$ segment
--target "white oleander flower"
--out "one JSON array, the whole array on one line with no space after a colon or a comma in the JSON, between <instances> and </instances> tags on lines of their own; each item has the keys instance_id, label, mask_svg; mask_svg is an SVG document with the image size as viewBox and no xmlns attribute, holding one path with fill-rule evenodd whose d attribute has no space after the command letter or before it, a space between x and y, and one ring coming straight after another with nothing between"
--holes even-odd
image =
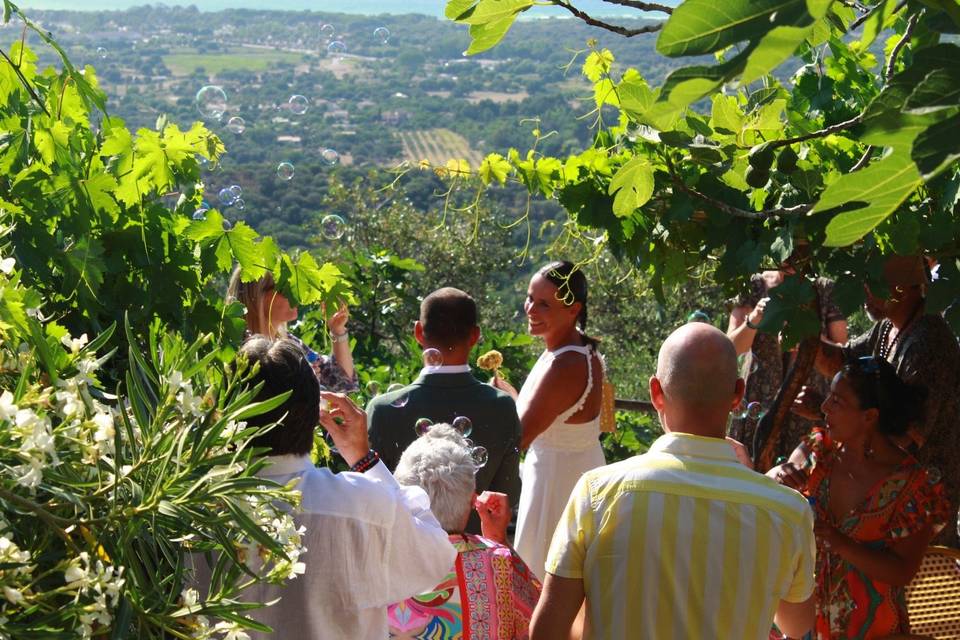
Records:
<instances>
[{"instance_id":1,"label":"white oleander flower","mask_svg":"<svg viewBox=\"0 0 960 640\"><path fill-rule=\"evenodd\" d=\"M14 402L13 394L9 391L5 390L0 396L0 420L8 421L13 421L17 415L18 409L17 405Z\"/></svg>"},{"instance_id":2,"label":"white oleander flower","mask_svg":"<svg viewBox=\"0 0 960 640\"><path fill-rule=\"evenodd\" d=\"M99 413L93 417L92 421L96 426L96 430L93 436L94 443L101 455L112 454L115 448L115 444L114 440L115 434L115 430L113 417L108 413Z\"/></svg>"},{"instance_id":3,"label":"white oleander flower","mask_svg":"<svg viewBox=\"0 0 960 640\"><path fill-rule=\"evenodd\" d=\"M86 332L78 338L73 338L68 334L61 338L61 343L70 350L72 354L77 354L89 341Z\"/></svg>"},{"instance_id":4,"label":"white oleander flower","mask_svg":"<svg viewBox=\"0 0 960 640\"><path fill-rule=\"evenodd\" d=\"M188 381L183 387L183 389L177 396L177 400L180 406L183 415L191 415L194 417L199 418L204 415L203 406L203 400L201 396L194 395L190 384Z\"/></svg>"},{"instance_id":5,"label":"white oleander flower","mask_svg":"<svg viewBox=\"0 0 960 640\"><path fill-rule=\"evenodd\" d=\"M223 640L250 640L250 636L246 632L239 624L231 622L221 621L214 627L214 631L219 632L224 634Z\"/></svg>"},{"instance_id":6,"label":"white oleander flower","mask_svg":"<svg viewBox=\"0 0 960 640\"><path fill-rule=\"evenodd\" d=\"M16 260L12 257L8 257L0 260L0 271L8 275L12 272L16 265Z\"/></svg>"},{"instance_id":7,"label":"white oleander flower","mask_svg":"<svg viewBox=\"0 0 960 640\"><path fill-rule=\"evenodd\" d=\"M82 400L77 393L69 391L56 391L54 397L59 408L59 413L63 418L68 419L78 415L84 407Z\"/></svg>"},{"instance_id":8,"label":"white oleander flower","mask_svg":"<svg viewBox=\"0 0 960 640\"><path fill-rule=\"evenodd\" d=\"M70 588L84 588L88 582L89 576L89 556L87 552L82 552L78 557L71 560L67 568L64 572L65 581Z\"/></svg>"},{"instance_id":9,"label":"white oleander flower","mask_svg":"<svg viewBox=\"0 0 960 640\"><path fill-rule=\"evenodd\" d=\"M10 603L15 604L19 604L23 602L24 596L22 592L9 586L3 586L3 595Z\"/></svg>"},{"instance_id":10,"label":"white oleander flower","mask_svg":"<svg viewBox=\"0 0 960 640\"><path fill-rule=\"evenodd\" d=\"M26 463L13 468L13 471L17 476L16 480L18 484L32 490L38 488L43 478L44 460L36 458L30 458Z\"/></svg>"}]
</instances>

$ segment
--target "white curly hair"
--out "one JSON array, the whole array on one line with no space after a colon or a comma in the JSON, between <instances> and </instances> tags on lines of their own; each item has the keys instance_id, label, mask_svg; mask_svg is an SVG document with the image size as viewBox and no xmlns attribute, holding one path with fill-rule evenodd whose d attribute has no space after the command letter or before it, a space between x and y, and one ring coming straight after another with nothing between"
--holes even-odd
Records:
<instances>
[{"instance_id":1,"label":"white curly hair","mask_svg":"<svg viewBox=\"0 0 960 640\"><path fill-rule=\"evenodd\" d=\"M475 476L476 468L466 438L447 423L439 423L431 426L429 431L409 445L402 455L394 474L399 484L422 487L430 498L431 510L447 533L462 533L472 509L475 490Z\"/></svg>"}]
</instances>

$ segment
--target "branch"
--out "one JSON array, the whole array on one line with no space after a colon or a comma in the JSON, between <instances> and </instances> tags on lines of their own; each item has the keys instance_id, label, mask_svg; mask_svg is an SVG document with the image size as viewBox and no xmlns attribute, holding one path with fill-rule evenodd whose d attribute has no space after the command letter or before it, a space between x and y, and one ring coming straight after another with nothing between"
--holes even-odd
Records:
<instances>
[{"instance_id":1,"label":"branch","mask_svg":"<svg viewBox=\"0 0 960 640\"><path fill-rule=\"evenodd\" d=\"M44 112L48 117L50 114L45 105L35 91L30 83L21 71L18 65L14 64L7 54L0 48L0 54L11 66L21 82L21 83L31 96L31 97Z\"/></svg>"},{"instance_id":2,"label":"branch","mask_svg":"<svg viewBox=\"0 0 960 640\"><path fill-rule=\"evenodd\" d=\"M902 37L892 51L884 74L884 79L885 85L889 83L895 71L897 58L910 39L913 31L924 10L921 10L911 16L905 29Z\"/></svg>"},{"instance_id":3,"label":"branch","mask_svg":"<svg viewBox=\"0 0 960 640\"><path fill-rule=\"evenodd\" d=\"M662 28L664 22L659 22L641 27L636 29L630 29L598 20L593 17L562 0L555 0L555 5L566 9L572 14L587 24L613 32L626 37L630 37L641 34L656 32Z\"/></svg>"},{"instance_id":4,"label":"branch","mask_svg":"<svg viewBox=\"0 0 960 640\"><path fill-rule=\"evenodd\" d=\"M675 175L673 175L674 184L678 186L684 191L708 203L712 206L734 217L744 218L754 220L763 220L773 217L779 217L800 216L806 214L813 206L809 204L796 205L792 207L767 209L760 211L750 211L738 208L711 197L687 185Z\"/></svg>"},{"instance_id":5,"label":"branch","mask_svg":"<svg viewBox=\"0 0 960 640\"><path fill-rule=\"evenodd\" d=\"M663 5L655 3L645 2L638 0L603 0L604 2L617 5L630 7L636 9L644 11L657 11L672 15L673 8Z\"/></svg>"},{"instance_id":6,"label":"branch","mask_svg":"<svg viewBox=\"0 0 960 640\"><path fill-rule=\"evenodd\" d=\"M791 138L773 141L766 144L767 148L772 149L785 146L815 138L822 137L852 128L861 123L863 115L859 114L847 120L816 131Z\"/></svg>"},{"instance_id":7,"label":"branch","mask_svg":"<svg viewBox=\"0 0 960 640\"><path fill-rule=\"evenodd\" d=\"M862 169L869 164L871 159L874 148L872 145L868 145L860 159L857 162L850 170L849 173L853 173Z\"/></svg>"},{"instance_id":8,"label":"branch","mask_svg":"<svg viewBox=\"0 0 960 640\"><path fill-rule=\"evenodd\" d=\"M880 10L884 3L878 3L869 11L862 15L853 22L850 25L847 30L848 33L854 30L863 24L874 12ZM900 11L906 6L908 0L902 0L893 10L890 15L894 15Z\"/></svg>"}]
</instances>

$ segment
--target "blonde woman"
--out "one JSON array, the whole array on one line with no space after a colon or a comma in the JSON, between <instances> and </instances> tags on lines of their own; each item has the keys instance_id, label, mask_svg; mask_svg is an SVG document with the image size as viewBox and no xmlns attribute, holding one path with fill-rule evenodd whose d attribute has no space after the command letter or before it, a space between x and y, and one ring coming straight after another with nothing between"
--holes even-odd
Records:
<instances>
[{"instance_id":1,"label":"blonde woman","mask_svg":"<svg viewBox=\"0 0 960 640\"><path fill-rule=\"evenodd\" d=\"M240 277L240 268L236 267L231 277L226 298L227 302L240 301L246 308L247 335L259 334L271 338L288 338L298 343L303 349L321 384L329 390L341 392L352 392L358 390L357 377L350 348L347 326L349 315L347 307L343 305L326 320L332 344L332 352L330 356L318 354L296 337L287 332L286 324L297 319L299 309L292 307L285 296L276 289L274 279L269 272L257 281L243 282Z\"/></svg>"}]
</instances>

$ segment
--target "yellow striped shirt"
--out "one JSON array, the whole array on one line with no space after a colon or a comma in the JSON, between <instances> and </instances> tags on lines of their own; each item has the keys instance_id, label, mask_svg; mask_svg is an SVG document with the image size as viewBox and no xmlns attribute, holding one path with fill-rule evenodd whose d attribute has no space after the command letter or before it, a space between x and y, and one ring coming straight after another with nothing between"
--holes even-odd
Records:
<instances>
[{"instance_id":1,"label":"yellow striped shirt","mask_svg":"<svg viewBox=\"0 0 960 640\"><path fill-rule=\"evenodd\" d=\"M814 590L814 544L812 511L802 495L740 465L726 440L669 433L659 438L646 454L588 472L579 480L553 537L546 565L547 571L561 577L582 579L587 596L587 629L584 638L674 640L766 640L779 601L804 602Z\"/></svg>"}]
</instances>

